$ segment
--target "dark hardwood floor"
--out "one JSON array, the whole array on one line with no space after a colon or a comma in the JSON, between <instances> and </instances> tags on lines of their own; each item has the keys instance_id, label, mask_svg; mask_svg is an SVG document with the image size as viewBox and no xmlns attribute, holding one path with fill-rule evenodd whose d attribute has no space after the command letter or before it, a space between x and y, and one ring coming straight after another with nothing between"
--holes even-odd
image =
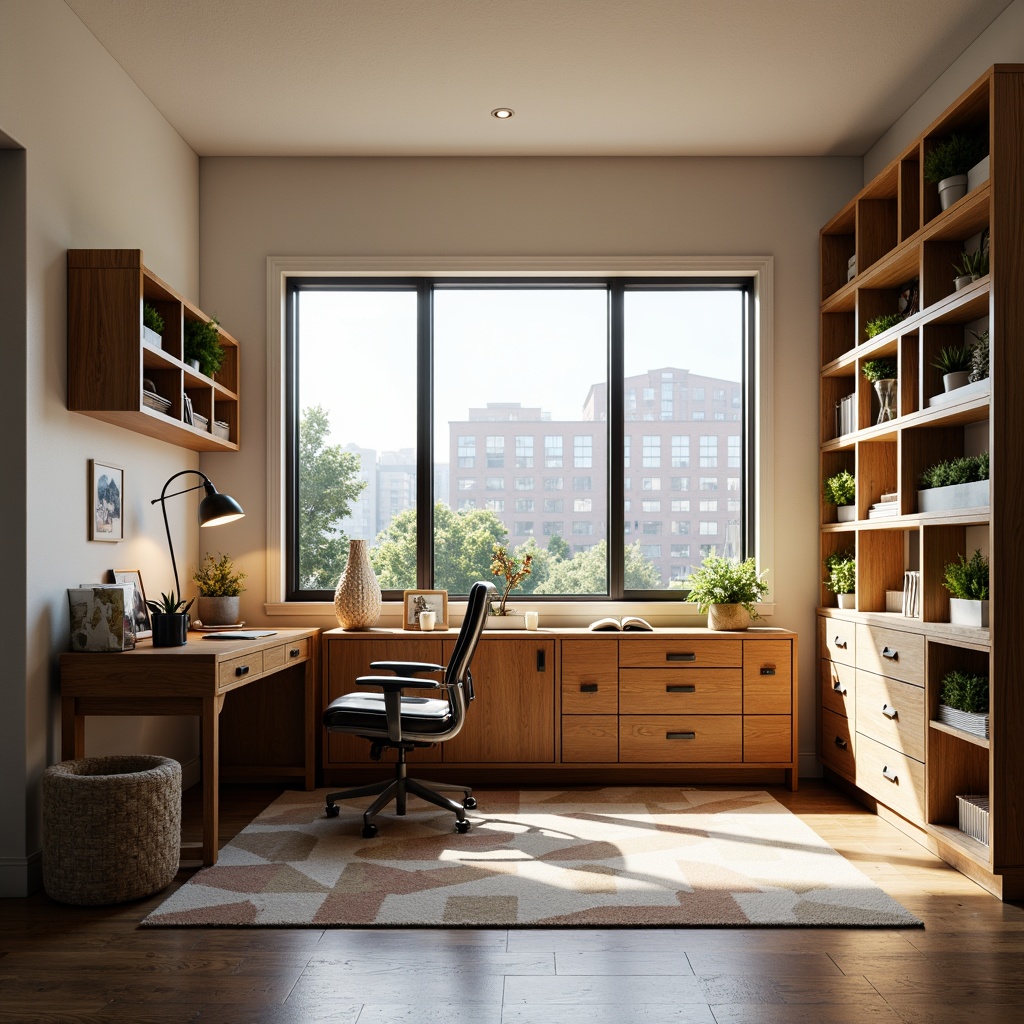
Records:
<instances>
[{"instance_id":1,"label":"dark hardwood floor","mask_svg":"<svg viewBox=\"0 0 1024 1024\"><path fill-rule=\"evenodd\" d=\"M172 890L138 902L107 908L74 908L53 903L42 892L28 899L0 901L0 1021L163 1024L197 1021L227 1024L386 1024L648 1024L666 1022L812 1024L875 1022L1013 1024L1024 1012L1024 907L1002 903L824 783L804 781L798 794L772 789L774 795L926 924L923 930L794 929L496 930L139 929L138 922ZM222 838L226 842L279 793L278 788L225 786L222 795ZM198 838L198 794L189 792L184 806L186 838ZM175 886L192 872L181 870Z\"/></svg>"}]
</instances>

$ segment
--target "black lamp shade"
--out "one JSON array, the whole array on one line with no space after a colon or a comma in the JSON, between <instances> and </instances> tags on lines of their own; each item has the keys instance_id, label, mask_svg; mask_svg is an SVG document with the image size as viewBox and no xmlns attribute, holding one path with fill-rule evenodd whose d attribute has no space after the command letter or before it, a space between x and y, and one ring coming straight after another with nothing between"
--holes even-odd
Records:
<instances>
[{"instance_id":1,"label":"black lamp shade","mask_svg":"<svg viewBox=\"0 0 1024 1024\"><path fill-rule=\"evenodd\" d=\"M230 496L219 492L210 483L207 487L207 494L202 500L199 507L199 523L202 527L219 525L233 521L243 517L245 513L237 501Z\"/></svg>"}]
</instances>

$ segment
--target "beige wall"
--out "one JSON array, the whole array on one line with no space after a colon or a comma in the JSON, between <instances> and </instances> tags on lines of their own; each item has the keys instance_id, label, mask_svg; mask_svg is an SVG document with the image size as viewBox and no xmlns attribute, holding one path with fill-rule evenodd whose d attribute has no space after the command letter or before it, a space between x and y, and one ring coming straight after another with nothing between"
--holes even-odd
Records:
<instances>
[{"instance_id":1,"label":"beige wall","mask_svg":"<svg viewBox=\"0 0 1024 1024\"><path fill-rule=\"evenodd\" d=\"M4 0L0 9L0 132L24 149L24 186L9 169L0 178L6 193L2 209L21 206L24 217L23 239L13 254L24 276L24 322L4 326L5 363L2 396L22 414L0 450L4 498L19 529L5 516L6 544L19 545L24 535L23 558L5 557L4 587L18 596L16 615L5 615L0 625L5 653L0 738L0 895L19 895L38 877L40 781L45 766L59 760L57 654L68 646L67 586L104 579L108 568L138 567L151 590L167 589L170 572L159 513L148 504L173 471L199 465L196 455L66 411L66 249L76 247L141 247L151 268L187 295L198 293L198 173L196 156L61 0ZM110 720L91 722L87 730L89 753L129 752L144 749L192 761L196 752L193 725L175 720ZM116 545L88 541L88 459L106 460L125 468L125 541ZM198 529L187 521L183 503L175 528L181 551L195 552Z\"/></svg>"},{"instance_id":2,"label":"beige wall","mask_svg":"<svg viewBox=\"0 0 1024 1024\"><path fill-rule=\"evenodd\" d=\"M270 255L349 256L559 256L770 255L775 259L774 510L775 564L771 583L777 608L772 623L799 630L801 638L800 750L806 771L814 771L814 610L818 599L817 312L818 308L818 228L859 188L862 170L859 159L528 158L524 159L275 159L205 158L200 161L202 304L217 311L244 345L242 447L240 455L204 457L203 467L247 507L247 519L232 526L231 549L250 576L242 613L248 621L261 620L265 596L266 370L266 258ZM336 625L328 605L315 625Z\"/></svg>"}]
</instances>

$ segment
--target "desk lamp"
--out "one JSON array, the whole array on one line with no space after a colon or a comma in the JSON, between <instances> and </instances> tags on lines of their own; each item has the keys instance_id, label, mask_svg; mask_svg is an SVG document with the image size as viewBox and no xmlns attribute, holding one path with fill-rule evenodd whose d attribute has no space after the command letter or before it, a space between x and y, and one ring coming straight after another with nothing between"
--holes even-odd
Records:
<instances>
[{"instance_id":1,"label":"desk lamp","mask_svg":"<svg viewBox=\"0 0 1024 1024\"><path fill-rule=\"evenodd\" d=\"M245 514L238 502L230 496L220 493L206 475L196 470L184 470L173 475L164 485L160 497L151 500L151 504L161 503L165 528L174 574L177 600L182 597L167 515L166 508L166 499L201 489L205 489L205 496L200 503L198 513L200 527L220 525L242 518ZM202 478L202 483L170 494L166 493L169 486L176 478L187 474L193 474Z\"/></svg>"}]
</instances>

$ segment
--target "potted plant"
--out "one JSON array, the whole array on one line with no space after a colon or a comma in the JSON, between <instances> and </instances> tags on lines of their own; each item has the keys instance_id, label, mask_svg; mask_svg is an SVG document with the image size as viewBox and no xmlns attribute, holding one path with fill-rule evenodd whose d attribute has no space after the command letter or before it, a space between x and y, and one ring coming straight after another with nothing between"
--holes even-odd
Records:
<instances>
[{"instance_id":1,"label":"potted plant","mask_svg":"<svg viewBox=\"0 0 1024 1024\"><path fill-rule=\"evenodd\" d=\"M768 594L768 587L763 579L764 573L758 573L755 559L751 557L743 561L718 556L712 551L689 577L689 601L696 604L700 612L708 612L708 628L714 630L742 630L748 627L751 620L760 618L754 605Z\"/></svg>"},{"instance_id":2,"label":"potted plant","mask_svg":"<svg viewBox=\"0 0 1024 1024\"><path fill-rule=\"evenodd\" d=\"M244 589L241 583L247 573L235 570L231 557L222 553L219 559L208 553L193 574L193 580L199 589L198 608L198 618L204 626L239 625L240 621L239 613L240 595Z\"/></svg>"},{"instance_id":3,"label":"potted plant","mask_svg":"<svg viewBox=\"0 0 1024 1024\"><path fill-rule=\"evenodd\" d=\"M209 321L186 320L184 326L184 357L187 362L206 376L211 377L219 370L223 361L224 353L220 344L217 318L214 314Z\"/></svg>"},{"instance_id":4,"label":"potted plant","mask_svg":"<svg viewBox=\"0 0 1024 1024\"><path fill-rule=\"evenodd\" d=\"M971 252L965 249L962 251L958 262L952 265L956 275L954 281L955 290L959 290L989 273L989 250L987 244L983 244Z\"/></svg>"},{"instance_id":5,"label":"potted plant","mask_svg":"<svg viewBox=\"0 0 1024 1024\"><path fill-rule=\"evenodd\" d=\"M168 647L181 646L186 645L189 619L188 611L194 600L185 601L177 596L173 589L169 594L162 593L160 601L150 600L146 602L152 613L152 643L154 647Z\"/></svg>"},{"instance_id":6,"label":"potted plant","mask_svg":"<svg viewBox=\"0 0 1024 1024\"><path fill-rule=\"evenodd\" d=\"M845 469L825 479L823 489L825 502L830 505L836 506L838 522L854 521L856 517L855 495L856 491L855 479L849 471Z\"/></svg>"},{"instance_id":7,"label":"potted plant","mask_svg":"<svg viewBox=\"0 0 1024 1024\"><path fill-rule=\"evenodd\" d=\"M942 373L944 391L948 393L967 384L972 358L972 347L966 343L945 346L931 365Z\"/></svg>"},{"instance_id":8,"label":"potted plant","mask_svg":"<svg viewBox=\"0 0 1024 1024\"><path fill-rule=\"evenodd\" d=\"M864 361L862 365L862 371L864 378L873 384L879 401L879 412L876 423L882 423L896 418L897 359L893 357L881 357Z\"/></svg>"},{"instance_id":9,"label":"potted plant","mask_svg":"<svg viewBox=\"0 0 1024 1024\"><path fill-rule=\"evenodd\" d=\"M958 561L945 565L943 586L953 595L950 600L950 624L984 628L988 626L989 570L988 561L978 548L969 561L959 554Z\"/></svg>"},{"instance_id":10,"label":"potted plant","mask_svg":"<svg viewBox=\"0 0 1024 1024\"><path fill-rule=\"evenodd\" d=\"M987 148L984 138L977 134L956 132L940 140L934 141L925 156L923 169L926 182L937 185L941 210L946 209L965 195L968 189L968 172L984 158Z\"/></svg>"},{"instance_id":11,"label":"potted plant","mask_svg":"<svg viewBox=\"0 0 1024 1024\"><path fill-rule=\"evenodd\" d=\"M971 358L971 365L969 373L969 382L974 383L989 378L989 330L978 333L969 329L970 334L976 339L972 347Z\"/></svg>"},{"instance_id":12,"label":"potted plant","mask_svg":"<svg viewBox=\"0 0 1024 1024\"><path fill-rule=\"evenodd\" d=\"M842 551L826 556L824 563L828 576L825 582L827 589L836 595L838 607L842 609L855 609L856 577L856 562L853 550Z\"/></svg>"},{"instance_id":13,"label":"potted plant","mask_svg":"<svg viewBox=\"0 0 1024 1024\"><path fill-rule=\"evenodd\" d=\"M159 350L162 346L162 340L161 333L164 328L164 320L156 308L149 303L143 302L143 318L142 337L143 343Z\"/></svg>"},{"instance_id":14,"label":"potted plant","mask_svg":"<svg viewBox=\"0 0 1024 1024\"><path fill-rule=\"evenodd\" d=\"M493 575L504 579L501 597L497 603L492 603L487 622L490 627L504 629L525 628L525 617L514 610L507 608L507 599L511 591L520 585L531 572L533 553L527 553L521 558L509 553L505 546L494 544L490 570Z\"/></svg>"},{"instance_id":15,"label":"potted plant","mask_svg":"<svg viewBox=\"0 0 1024 1024\"><path fill-rule=\"evenodd\" d=\"M988 677L960 670L952 670L944 675L941 681L938 714L939 721L979 736L989 737L989 692Z\"/></svg>"},{"instance_id":16,"label":"potted plant","mask_svg":"<svg viewBox=\"0 0 1024 1024\"><path fill-rule=\"evenodd\" d=\"M989 455L987 451L975 456L962 456L938 462L926 468L919 476L918 509L921 513L943 511L951 509L982 508L989 505Z\"/></svg>"},{"instance_id":17,"label":"potted plant","mask_svg":"<svg viewBox=\"0 0 1024 1024\"><path fill-rule=\"evenodd\" d=\"M906 316L900 313L892 313L890 314L882 314L866 322L865 327L865 334L868 339L873 338L901 322Z\"/></svg>"}]
</instances>

